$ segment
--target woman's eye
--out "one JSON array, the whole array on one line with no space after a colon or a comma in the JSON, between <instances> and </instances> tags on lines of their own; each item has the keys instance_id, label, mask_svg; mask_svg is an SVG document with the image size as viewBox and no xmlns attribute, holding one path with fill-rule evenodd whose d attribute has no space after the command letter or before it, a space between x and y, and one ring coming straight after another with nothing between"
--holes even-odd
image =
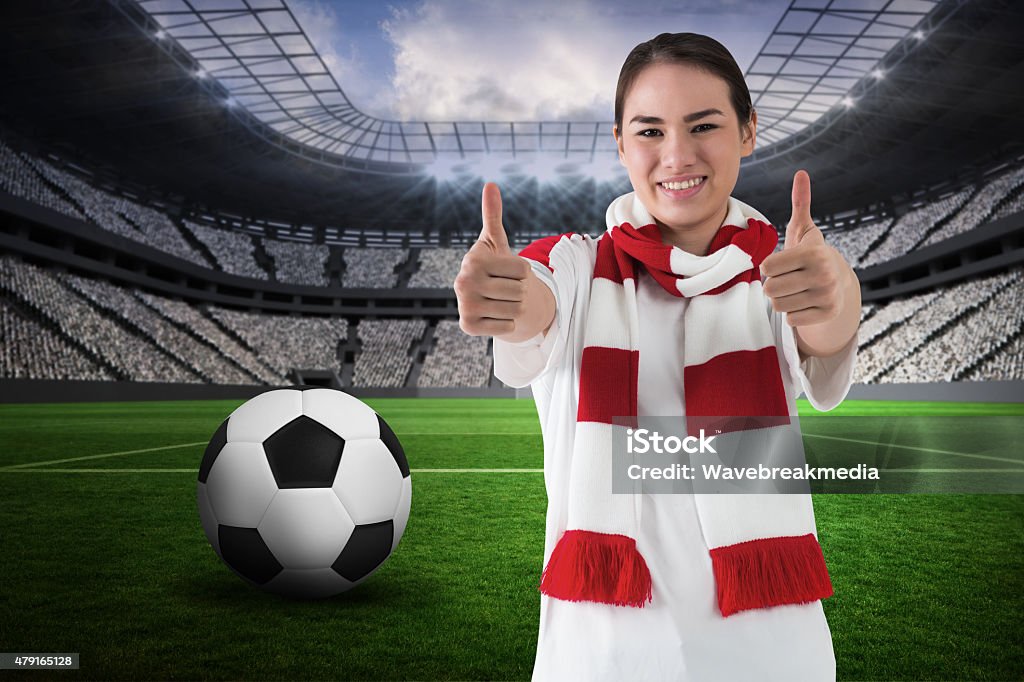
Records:
<instances>
[{"instance_id":1,"label":"woman's eye","mask_svg":"<svg viewBox=\"0 0 1024 682\"><path fill-rule=\"evenodd\" d=\"M661 131L657 129L645 129L638 133L639 136L648 137L653 137L661 134Z\"/></svg>"},{"instance_id":2,"label":"woman's eye","mask_svg":"<svg viewBox=\"0 0 1024 682\"><path fill-rule=\"evenodd\" d=\"M700 124L694 128L694 132L703 132L717 128L719 126L712 124ZM703 128L704 130L700 130Z\"/></svg>"}]
</instances>

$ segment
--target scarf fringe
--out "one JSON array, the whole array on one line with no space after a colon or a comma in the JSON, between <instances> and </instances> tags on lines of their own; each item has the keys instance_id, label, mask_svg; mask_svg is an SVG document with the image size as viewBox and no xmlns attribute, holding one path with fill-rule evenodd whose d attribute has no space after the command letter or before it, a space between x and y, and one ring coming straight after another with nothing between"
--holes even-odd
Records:
<instances>
[{"instance_id":1,"label":"scarf fringe","mask_svg":"<svg viewBox=\"0 0 1024 682\"><path fill-rule=\"evenodd\" d=\"M820 545L813 534L760 539L712 549L711 553L719 606L723 617L745 610L788 604L806 603L829 597L833 590Z\"/></svg>"},{"instance_id":2,"label":"scarf fringe","mask_svg":"<svg viewBox=\"0 0 1024 682\"><path fill-rule=\"evenodd\" d=\"M652 582L649 570L633 539L626 536L579 530L569 530L564 533L554 549L542 576L540 590L548 596L568 601L588 601L641 608L652 599Z\"/></svg>"}]
</instances>

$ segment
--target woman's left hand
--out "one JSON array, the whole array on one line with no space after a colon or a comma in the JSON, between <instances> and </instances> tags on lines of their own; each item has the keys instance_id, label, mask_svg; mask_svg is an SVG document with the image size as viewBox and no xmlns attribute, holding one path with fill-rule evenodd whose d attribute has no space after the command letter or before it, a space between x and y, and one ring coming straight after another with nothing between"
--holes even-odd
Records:
<instances>
[{"instance_id":1,"label":"woman's left hand","mask_svg":"<svg viewBox=\"0 0 1024 682\"><path fill-rule=\"evenodd\" d=\"M821 231L814 223L810 214L810 181L807 172L800 169L794 176L792 196L792 216L787 226L783 251L770 254L760 265L761 272L767 277L763 287L764 294L769 298L775 311L785 312L788 324L795 327L820 324L836 319L843 309L852 271L838 250L827 244Z\"/></svg>"}]
</instances>

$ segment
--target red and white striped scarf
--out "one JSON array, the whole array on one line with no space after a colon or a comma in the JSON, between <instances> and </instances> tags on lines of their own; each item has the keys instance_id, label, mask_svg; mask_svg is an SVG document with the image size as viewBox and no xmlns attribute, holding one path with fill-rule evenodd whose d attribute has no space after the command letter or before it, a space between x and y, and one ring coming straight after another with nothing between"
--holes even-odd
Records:
<instances>
[{"instance_id":1,"label":"red and white striped scarf","mask_svg":"<svg viewBox=\"0 0 1024 682\"><path fill-rule=\"evenodd\" d=\"M684 397L687 416L775 416L788 423L788 405L759 274L759 263L773 251L779 239L776 230L755 210L731 197L729 215L714 237L706 256L697 256L663 243L657 225L633 192L617 198L607 209L608 231L599 239L584 337L574 449L570 466L568 524L552 553L542 576L541 591L554 598L641 607L652 599L651 575L637 547L639 495L612 494L612 418L636 417L639 356L636 269L640 263L668 293L689 299L684 315ZM724 617L742 610L813 601L831 595L832 588L816 534L809 494L698 494L694 496L703 533L710 550L720 612Z\"/></svg>"}]
</instances>

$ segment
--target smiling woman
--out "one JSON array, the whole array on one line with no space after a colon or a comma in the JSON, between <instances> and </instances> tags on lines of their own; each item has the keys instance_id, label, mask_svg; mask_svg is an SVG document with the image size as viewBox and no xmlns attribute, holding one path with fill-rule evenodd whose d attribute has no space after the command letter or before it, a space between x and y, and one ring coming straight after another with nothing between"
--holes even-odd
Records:
<instances>
[{"instance_id":1,"label":"smiling woman","mask_svg":"<svg viewBox=\"0 0 1024 682\"><path fill-rule=\"evenodd\" d=\"M462 329L471 335L493 335L495 376L514 388L531 384L544 436L545 472L549 502L535 680L833 680L836 669L829 628L820 601L832 593L809 495L612 495L614 424L636 425L639 417L772 417L766 424L788 424L802 389L816 408L829 411L843 400L852 381L860 290L850 267L824 242L809 216L810 182L801 170L794 179L793 210L783 254L773 254L779 234L760 212L732 197L742 157L754 151L757 119L739 68L723 45L701 34L662 34L633 48L619 77L613 135L635 191L615 199L607 209L607 231L596 239L571 233L540 239L514 255L503 228L500 193L492 183L483 188L483 229L455 281ZM801 336L806 329L816 342L809 346Z\"/></svg>"},{"instance_id":2,"label":"smiling woman","mask_svg":"<svg viewBox=\"0 0 1024 682\"><path fill-rule=\"evenodd\" d=\"M655 216L663 242L703 256L726 215L728 198L738 178L740 158L751 154L754 147L756 115L750 108L749 96L745 99L746 119L730 105L730 87L727 81L705 69L682 63L653 63L631 78L620 78L620 89L628 89L632 95L627 100L622 92L615 101L626 100L623 109L617 111L614 133L622 163L628 170L631 182L641 203ZM681 82L690 84L681 97L672 85ZM623 128L621 120L624 116L628 122Z\"/></svg>"}]
</instances>

